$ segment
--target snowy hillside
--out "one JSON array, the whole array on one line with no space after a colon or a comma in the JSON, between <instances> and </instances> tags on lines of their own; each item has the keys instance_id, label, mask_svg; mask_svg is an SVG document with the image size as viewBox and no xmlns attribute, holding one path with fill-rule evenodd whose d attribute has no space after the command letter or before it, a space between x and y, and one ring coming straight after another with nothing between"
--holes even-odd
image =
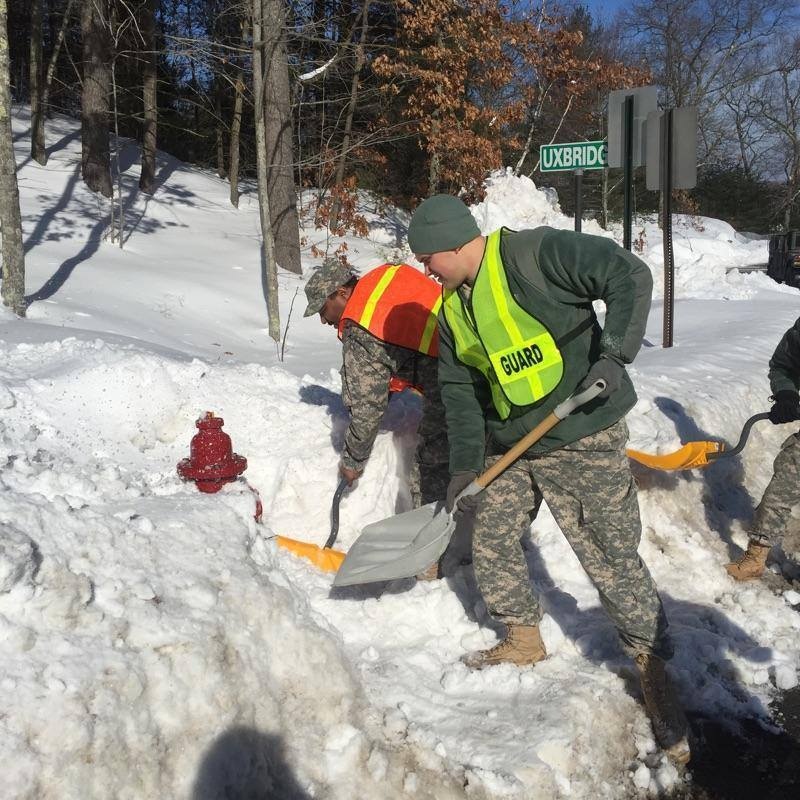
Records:
<instances>
[{"instance_id":1,"label":"snowy hillside","mask_svg":"<svg viewBox=\"0 0 800 800\"><path fill-rule=\"evenodd\" d=\"M657 751L626 660L592 587L545 508L527 542L530 569L546 610L542 632L551 658L529 670L504 666L473 674L458 661L463 652L495 642L467 567L439 582L331 591L331 578L275 546L273 533L324 543L347 416L339 396L340 347L332 330L304 316L303 278L280 274L282 324L291 312L283 362L268 335L259 268L259 214L252 194L233 210L225 182L159 154L159 189L152 198L139 194L135 148L123 150L127 229L124 250L103 241L108 209L81 183L78 123L59 117L47 129L53 155L45 168L29 160L27 111L16 109L15 129L27 262L28 319L0 318L0 763L5 797L17 799L272 798L610 798L645 796L689 784ZM765 716L770 697L797 684L800 661L800 596L775 594L763 585L735 585L722 567L746 542L746 527L771 472L772 458L793 427L758 424L742 456L684 474L655 473L635 465L644 527L641 551L662 593L676 642L675 672L682 698L693 716L726 721ZM696 438L737 439L746 418L769 407L766 363L779 338L800 313L800 295L758 274L727 273L725 268L766 260L766 243L748 242L719 220L678 219L675 224L676 282L675 347L661 349L661 241L656 225L645 224L644 252L657 286L644 348L630 369L640 400L628 418L633 448L666 453ZM364 525L409 507L404 474L413 449L419 410L413 398L395 397L363 478L342 500L339 548L350 546ZM264 522L256 524L254 496L242 482L208 496L180 480L174 466L187 455L196 418L208 409L222 416L236 451L248 459L247 479L264 501ZM572 228L552 197L528 181L499 173L475 214L483 230L544 224ZM361 270L407 254L403 237L407 214L380 217L367 208L371 237L347 240L352 260ZM309 226L303 235L324 247L325 233Z\"/></svg>"}]
</instances>

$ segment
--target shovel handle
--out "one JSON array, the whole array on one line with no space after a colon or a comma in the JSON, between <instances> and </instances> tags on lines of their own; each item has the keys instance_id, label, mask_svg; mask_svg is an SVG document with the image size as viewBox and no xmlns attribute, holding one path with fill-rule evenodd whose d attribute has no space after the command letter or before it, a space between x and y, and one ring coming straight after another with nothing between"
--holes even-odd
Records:
<instances>
[{"instance_id":1,"label":"shovel handle","mask_svg":"<svg viewBox=\"0 0 800 800\"><path fill-rule=\"evenodd\" d=\"M331 532L323 548L330 549L333 545L338 535L339 523L339 506L342 495L349 485L346 478L341 478L333 497L331 512Z\"/></svg>"},{"instance_id":2,"label":"shovel handle","mask_svg":"<svg viewBox=\"0 0 800 800\"><path fill-rule=\"evenodd\" d=\"M602 379L598 379L585 390L569 397L560 404L534 428L487 470L477 477L474 483L483 489L488 485L559 422L577 409L596 397L606 388L606 382Z\"/></svg>"},{"instance_id":3,"label":"shovel handle","mask_svg":"<svg viewBox=\"0 0 800 800\"><path fill-rule=\"evenodd\" d=\"M748 439L752 427L755 423L769 418L771 412L762 412L754 415L745 422L738 442L735 447L728 449L722 449L716 452L709 452L706 457L708 461L712 461L722 457L736 455L742 451Z\"/></svg>"}]
</instances>

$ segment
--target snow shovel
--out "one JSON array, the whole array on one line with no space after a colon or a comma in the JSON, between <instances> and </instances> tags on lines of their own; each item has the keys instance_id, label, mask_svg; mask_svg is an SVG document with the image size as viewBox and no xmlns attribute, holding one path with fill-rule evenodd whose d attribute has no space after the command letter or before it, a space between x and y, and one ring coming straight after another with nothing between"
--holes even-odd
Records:
<instances>
[{"instance_id":1,"label":"snow shovel","mask_svg":"<svg viewBox=\"0 0 800 800\"><path fill-rule=\"evenodd\" d=\"M370 524L363 529L361 535L350 549L333 582L333 586L343 586L410 577L418 574L437 561L444 552L457 525L453 512L447 513L442 502L438 502ZM460 498L479 493L560 421L603 391L606 383L601 378L582 392L566 399L500 459L462 491L456 500L455 507Z\"/></svg>"},{"instance_id":2,"label":"snow shovel","mask_svg":"<svg viewBox=\"0 0 800 800\"><path fill-rule=\"evenodd\" d=\"M311 543L296 540L281 536L274 536L276 543L296 555L307 559L324 572L336 572L340 567L346 556L343 552L331 549L338 535L339 521L339 507L342 494L348 486L347 480L342 477L334 494L331 511L331 532L323 548Z\"/></svg>"},{"instance_id":3,"label":"snow shovel","mask_svg":"<svg viewBox=\"0 0 800 800\"><path fill-rule=\"evenodd\" d=\"M726 449L725 442L700 441L688 443L675 452L661 455L650 454L630 449L626 450L628 457L651 468L665 471L676 470L683 470L704 467L721 457L736 455L743 449L747 441L752 426L757 422L769 418L769 412L761 412L748 419L744 425L739 441L733 449Z\"/></svg>"}]
</instances>

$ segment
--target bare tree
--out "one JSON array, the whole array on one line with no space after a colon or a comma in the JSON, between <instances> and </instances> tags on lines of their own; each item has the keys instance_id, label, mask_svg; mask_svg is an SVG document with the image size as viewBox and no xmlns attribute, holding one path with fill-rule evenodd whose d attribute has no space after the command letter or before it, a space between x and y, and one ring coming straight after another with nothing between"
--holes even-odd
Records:
<instances>
[{"instance_id":1,"label":"bare tree","mask_svg":"<svg viewBox=\"0 0 800 800\"><path fill-rule=\"evenodd\" d=\"M788 25L797 18L797 6L795 0L636 0L622 16L622 35L630 50L647 63L662 88L666 105L672 107L694 105L698 110L699 142L701 163L717 157L730 145L729 120L724 99L734 86L748 82L751 78L749 68L754 58Z\"/></svg>"},{"instance_id":2,"label":"bare tree","mask_svg":"<svg viewBox=\"0 0 800 800\"><path fill-rule=\"evenodd\" d=\"M343 183L346 163L350 147L353 123L358 97L358 92L361 72L365 62L365 41L369 24L368 20L369 0L364 0L361 12L360 36L355 52L355 63L351 82L350 95L346 113L344 132L341 149L337 163L334 186L334 194L329 223L329 230L336 231L340 209L340 198L337 192L341 188Z\"/></svg>"},{"instance_id":3,"label":"bare tree","mask_svg":"<svg viewBox=\"0 0 800 800\"><path fill-rule=\"evenodd\" d=\"M792 213L800 197L800 44L795 35L780 37L774 71L762 84L758 96L758 109L765 129L772 142L773 162L782 166L786 183L782 206L784 230L791 228Z\"/></svg>"},{"instance_id":4,"label":"bare tree","mask_svg":"<svg viewBox=\"0 0 800 800\"><path fill-rule=\"evenodd\" d=\"M271 217L275 240L275 254L279 265L290 272L301 274L299 227L293 165L294 161L293 150L291 103L283 0L263 0L262 7L264 13L262 30L263 46L266 136L269 166L268 180Z\"/></svg>"},{"instance_id":5,"label":"bare tree","mask_svg":"<svg viewBox=\"0 0 800 800\"><path fill-rule=\"evenodd\" d=\"M245 88L244 69L238 59L235 68L235 93L229 147L229 166L230 200L233 206L238 208L239 198L239 190L238 186L240 153L240 137L243 108L243 101ZM250 34L246 17L241 22L242 47Z\"/></svg>"},{"instance_id":6,"label":"bare tree","mask_svg":"<svg viewBox=\"0 0 800 800\"><path fill-rule=\"evenodd\" d=\"M265 116L266 106L265 97L267 86L264 76L265 65L263 32L267 16L265 6L268 0L253 0L253 80L258 187L260 218L262 233L262 245L261 252L263 283L265 288L268 314L268 331L271 338L277 343L280 337L280 326L278 296L277 267L270 206L270 195L268 181L268 158Z\"/></svg>"},{"instance_id":7,"label":"bare tree","mask_svg":"<svg viewBox=\"0 0 800 800\"><path fill-rule=\"evenodd\" d=\"M217 173L218 177L223 178L227 177L227 170L225 164L224 129L223 120L223 106L225 79L224 75L216 74L214 80L213 92L214 102L214 109L216 140L216 155Z\"/></svg>"},{"instance_id":8,"label":"bare tree","mask_svg":"<svg viewBox=\"0 0 800 800\"><path fill-rule=\"evenodd\" d=\"M759 107L761 103L757 88L763 84L764 77L759 67L759 74L753 73L752 79L744 84L733 86L724 92L724 100L731 122L731 132L735 137L738 159L745 176L751 178L757 177L764 162L766 152L765 141L767 134L761 121Z\"/></svg>"},{"instance_id":9,"label":"bare tree","mask_svg":"<svg viewBox=\"0 0 800 800\"><path fill-rule=\"evenodd\" d=\"M42 8L43 0L32 0L31 9L30 70L31 140L31 157L40 164L45 165L47 160L44 135L44 110L42 104L43 81L42 48Z\"/></svg>"},{"instance_id":10,"label":"bare tree","mask_svg":"<svg viewBox=\"0 0 800 800\"><path fill-rule=\"evenodd\" d=\"M81 27L83 41L82 136L82 177L89 188L110 198L112 194L112 183L110 167L109 122L109 98L111 91L111 45L108 0L83 0Z\"/></svg>"},{"instance_id":11,"label":"bare tree","mask_svg":"<svg viewBox=\"0 0 800 800\"><path fill-rule=\"evenodd\" d=\"M31 130L31 155L39 164L46 165L48 158L46 146L44 122L48 112L49 96L54 77L59 54L65 38L75 0L67 0L62 16L60 28L55 41L44 79L41 79L41 66L34 67L34 49L37 36L34 32L34 22L32 14L31 59L31 115L32 119ZM41 63L41 29L40 31L36 57ZM36 88L33 81L36 74Z\"/></svg>"},{"instance_id":12,"label":"bare tree","mask_svg":"<svg viewBox=\"0 0 800 800\"><path fill-rule=\"evenodd\" d=\"M20 208L11 122L11 100L9 70L9 49L7 19L8 15L7 0L0 0L0 224L2 228L2 302L20 316L25 316L25 271Z\"/></svg>"},{"instance_id":13,"label":"bare tree","mask_svg":"<svg viewBox=\"0 0 800 800\"><path fill-rule=\"evenodd\" d=\"M146 0L141 13L141 33L143 41L142 55L144 60L143 93L144 129L143 133L141 173L139 185L141 190L148 194L153 194L155 187L155 166L157 143L157 62L155 26L156 0Z\"/></svg>"}]
</instances>

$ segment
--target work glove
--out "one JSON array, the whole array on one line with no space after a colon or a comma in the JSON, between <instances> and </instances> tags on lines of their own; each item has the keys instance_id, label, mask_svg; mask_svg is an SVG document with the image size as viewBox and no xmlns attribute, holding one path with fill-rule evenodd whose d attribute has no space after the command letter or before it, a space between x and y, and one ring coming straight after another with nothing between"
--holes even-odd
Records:
<instances>
[{"instance_id":1,"label":"work glove","mask_svg":"<svg viewBox=\"0 0 800 800\"><path fill-rule=\"evenodd\" d=\"M599 379L603 379L606 383L606 388L596 397L607 398L620 388L625 372L625 365L613 357L606 355L601 355L599 359L591 365L587 374L575 392L580 392L586 389Z\"/></svg>"},{"instance_id":2,"label":"work glove","mask_svg":"<svg viewBox=\"0 0 800 800\"><path fill-rule=\"evenodd\" d=\"M350 487L362 474L364 470L359 470L345 466L342 462L339 465L339 475L346 480Z\"/></svg>"},{"instance_id":3,"label":"work glove","mask_svg":"<svg viewBox=\"0 0 800 800\"><path fill-rule=\"evenodd\" d=\"M448 513L454 513L454 516L459 516L464 513L473 511L478 507L479 498L481 493L464 497L459 500L456 508L454 508L458 495L471 483L476 479L477 473L473 471L462 471L454 473L450 480L447 490L446 497L446 509Z\"/></svg>"},{"instance_id":4,"label":"work glove","mask_svg":"<svg viewBox=\"0 0 800 800\"><path fill-rule=\"evenodd\" d=\"M797 391L789 390L779 390L773 395L774 404L769 413L769 419L775 425L800 420L800 395Z\"/></svg>"}]
</instances>

